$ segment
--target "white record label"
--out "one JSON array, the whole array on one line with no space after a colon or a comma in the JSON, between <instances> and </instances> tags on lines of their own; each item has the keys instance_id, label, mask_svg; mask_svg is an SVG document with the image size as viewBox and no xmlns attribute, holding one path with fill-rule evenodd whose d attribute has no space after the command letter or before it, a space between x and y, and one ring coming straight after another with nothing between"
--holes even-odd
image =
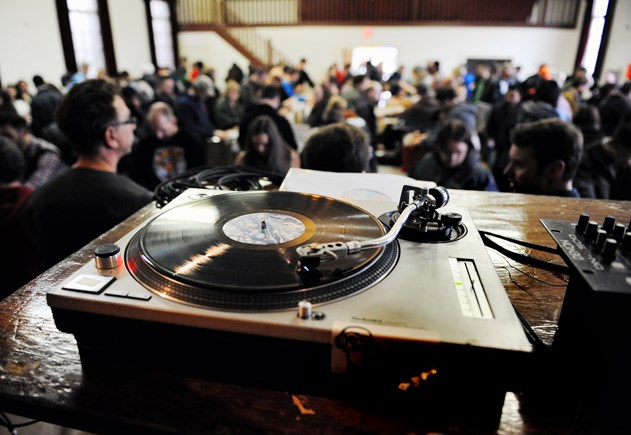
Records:
<instances>
[{"instance_id":1,"label":"white record label","mask_svg":"<svg viewBox=\"0 0 631 435\"><path fill-rule=\"evenodd\" d=\"M263 245L275 245L289 242L303 235L305 231L305 226L302 221L288 214L276 213L252 213L237 217L227 222L223 227L223 231L226 236L235 241L246 244Z\"/></svg>"}]
</instances>

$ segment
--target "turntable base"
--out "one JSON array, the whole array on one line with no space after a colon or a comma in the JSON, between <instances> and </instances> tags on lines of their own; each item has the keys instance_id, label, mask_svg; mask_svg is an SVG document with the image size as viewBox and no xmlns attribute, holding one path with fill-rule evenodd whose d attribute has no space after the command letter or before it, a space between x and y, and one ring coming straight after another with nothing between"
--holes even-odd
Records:
<instances>
[{"instance_id":1,"label":"turntable base","mask_svg":"<svg viewBox=\"0 0 631 435\"><path fill-rule=\"evenodd\" d=\"M93 373L98 377L104 370L111 371L135 368L249 387L345 400L373 409L381 414L425 424L463 424L481 430L495 430L499 423L506 393L512 386L507 383L511 373L521 361L518 355L501 351L489 351L442 344L392 347L387 355L363 353L352 357L364 362L362 368L343 374L330 372L331 347L324 344L207 330L182 326L158 324L130 319L113 319L107 316L57 310L56 317L59 328L74 329L83 368L88 377ZM77 325L87 323L93 327L78 332Z\"/></svg>"},{"instance_id":2,"label":"turntable base","mask_svg":"<svg viewBox=\"0 0 631 435\"><path fill-rule=\"evenodd\" d=\"M325 197L284 192L209 194L190 189L167 206L162 214L131 231L117 242L125 254L124 262L103 270L89 262L47 295L58 329L75 334L85 370L93 366L139 365L148 369L175 371L239 383L365 400L397 411L414 409L420 418L461 419L493 428L498 424L505 393L509 389L507 371L532 350L467 210L454 208L462 217L463 232L457 239L444 243L421 243L399 239L384 247L370 248L359 255L324 261L323 266L306 272L295 266L299 259L294 249L307 243L329 243L378 238L388 230L377 219L397 206L390 203L346 203ZM280 221L289 221L291 231L273 237L266 231ZM313 312L303 317L296 301L312 301ZM339 295L337 285L357 281L363 283ZM253 224L255 229L239 233L234 227ZM253 243L244 237L253 232L263 243ZM140 264L154 273L152 279L145 279ZM87 291L84 283L107 281ZM239 304L242 299L256 303ZM237 285L229 285L234 275ZM449 408L450 415L440 415Z\"/></svg>"}]
</instances>

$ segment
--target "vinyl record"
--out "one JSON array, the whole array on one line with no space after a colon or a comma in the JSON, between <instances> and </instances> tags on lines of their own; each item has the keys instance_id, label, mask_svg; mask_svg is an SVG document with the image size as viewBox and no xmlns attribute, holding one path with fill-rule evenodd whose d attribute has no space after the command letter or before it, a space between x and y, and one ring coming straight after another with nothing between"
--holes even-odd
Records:
<instances>
[{"instance_id":1,"label":"vinyl record","mask_svg":"<svg viewBox=\"0 0 631 435\"><path fill-rule=\"evenodd\" d=\"M322 263L315 274L299 273L296 268L299 258L295 248L312 242L359 241L373 239L384 235L384 229L377 219L365 211L350 204L326 197L288 192L247 192L217 195L175 207L160 215L145 226L137 237L140 258L164 277L196 287L246 294L253 293L288 291L318 286L351 276L369 266L381 253L383 248L366 250L345 259Z\"/></svg>"}]
</instances>

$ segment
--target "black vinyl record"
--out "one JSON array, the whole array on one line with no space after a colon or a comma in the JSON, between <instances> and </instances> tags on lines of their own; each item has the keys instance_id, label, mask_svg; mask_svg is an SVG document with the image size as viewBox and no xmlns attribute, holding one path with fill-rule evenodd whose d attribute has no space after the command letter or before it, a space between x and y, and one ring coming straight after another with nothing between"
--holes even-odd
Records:
<instances>
[{"instance_id":1,"label":"black vinyl record","mask_svg":"<svg viewBox=\"0 0 631 435\"><path fill-rule=\"evenodd\" d=\"M321 263L316 273L300 273L297 269L299 258L295 248L314 242L327 243L339 241L368 240L382 236L385 230L376 218L358 207L327 197L289 192L247 192L216 195L172 208L148 223L137 236L138 252L142 260L164 277L195 287L231 292L250 293L288 291L321 285L347 277L367 267L380 255L383 247L359 252L345 259Z\"/></svg>"}]
</instances>

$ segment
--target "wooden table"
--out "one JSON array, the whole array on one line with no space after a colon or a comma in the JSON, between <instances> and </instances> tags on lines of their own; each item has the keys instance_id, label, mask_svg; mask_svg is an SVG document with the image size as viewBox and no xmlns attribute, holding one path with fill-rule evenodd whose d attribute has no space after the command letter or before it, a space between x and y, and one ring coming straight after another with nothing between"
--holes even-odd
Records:
<instances>
[{"instance_id":1,"label":"wooden table","mask_svg":"<svg viewBox=\"0 0 631 435\"><path fill-rule=\"evenodd\" d=\"M475 433L466 426L419 425L414 418L394 418L368 409L363 405L340 399L301 395L297 392L260 389L147 370L121 367L116 369L86 372L80 362L74 336L58 331L46 302L46 292L89 259L95 246L116 241L142 221L158 212L153 206L148 206L25 286L0 303L0 410L65 426L102 433L357 433ZM451 192L451 204L467 208L479 229L554 247L554 242L540 223L541 218L575 221L581 213L588 213L600 223L608 214L627 224L631 218L631 202L590 200L497 193L458 191ZM525 266L489 249L498 273L513 303L541 338L548 344L552 341L564 295L567 276ZM572 423L566 419L543 419L520 410L519 395L508 392L498 434L528 434L573 433ZM502 242L517 251L531 255L531 250ZM561 262L557 256L546 254L538 257Z\"/></svg>"}]
</instances>

